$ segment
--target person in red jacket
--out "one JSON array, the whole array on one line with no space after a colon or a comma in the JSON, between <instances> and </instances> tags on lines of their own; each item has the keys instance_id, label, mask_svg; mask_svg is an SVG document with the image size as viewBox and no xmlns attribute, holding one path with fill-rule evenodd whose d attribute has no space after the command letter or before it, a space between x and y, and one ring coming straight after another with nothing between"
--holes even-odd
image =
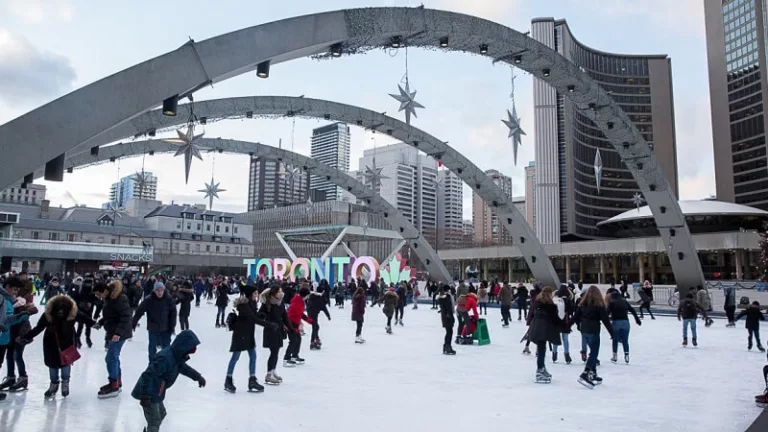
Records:
<instances>
[{"instance_id":1,"label":"person in red jacket","mask_svg":"<svg viewBox=\"0 0 768 432\"><path fill-rule=\"evenodd\" d=\"M291 300L287 313L288 319L293 326L295 331L288 332L289 344L286 350L284 358L284 367L292 367L303 364L305 360L299 357L299 353L301 345L302 336L300 330L301 319L312 325L313 320L305 314L305 298L309 296L310 292L308 288L304 287L299 291L299 295L294 295Z\"/></svg>"},{"instance_id":2,"label":"person in red jacket","mask_svg":"<svg viewBox=\"0 0 768 432\"><path fill-rule=\"evenodd\" d=\"M477 295L471 292L466 295L462 295L457 301L457 313L459 316L459 326L457 338L459 344L472 344L472 338L471 319L475 324L479 317L479 314L477 308ZM474 316L470 318L469 313L471 310Z\"/></svg>"}]
</instances>

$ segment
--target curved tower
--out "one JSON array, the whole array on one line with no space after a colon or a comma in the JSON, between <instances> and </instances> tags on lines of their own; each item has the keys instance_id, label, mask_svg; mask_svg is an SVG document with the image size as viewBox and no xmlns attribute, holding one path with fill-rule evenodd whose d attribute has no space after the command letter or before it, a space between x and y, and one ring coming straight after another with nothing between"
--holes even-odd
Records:
<instances>
[{"instance_id":1,"label":"curved tower","mask_svg":"<svg viewBox=\"0 0 768 432\"><path fill-rule=\"evenodd\" d=\"M635 207L632 196L640 192L639 187L612 145L592 122L590 113L579 111L570 101L547 84L534 77L535 157L536 161L535 184L536 233L541 242L546 244L601 237L596 224ZM585 71L605 89L627 114L652 148L676 196L678 195L678 184L670 58L665 55L627 55L607 53L585 46L572 35L566 21L552 18L537 18L532 21L531 37L549 46ZM607 102L595 100L597 106Z\"/></svg>"}]
</instances>

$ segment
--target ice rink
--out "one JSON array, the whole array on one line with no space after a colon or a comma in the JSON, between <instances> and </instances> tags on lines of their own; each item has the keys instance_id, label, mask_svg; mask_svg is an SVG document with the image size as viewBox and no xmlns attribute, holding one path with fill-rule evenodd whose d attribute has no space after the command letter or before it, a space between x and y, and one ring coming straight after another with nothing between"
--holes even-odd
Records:
<instances>
[{"instance_id":1,"label":"ice rink","mask_svg":"<svg viewBox=\"0 0 768 432\"><path fill-rule=\"evenodd\" d=\"M305 336L301 353L307 364L291 369L277 367L285 382L260 394L247 393L247 355L242 356L235 373L236 395L223 392L231 333L214 327L216 307L205 303L199 308L192 308L191 326L203 343L188 363L203 374L209 383L205 389L181 375L164 402L169 413L161 431L274 431L278 432L441 431L683 431L744 431L760 412L752 397L762 391L761 372L767 356L746 350L746 331L742 320L735 329L726 329L720 319L709 329L699 326L699 348L681 348L681 326L675 318L646 319L641 327L631 324L631 364L610 364L611 341L603 331L600 374L605 384L590 391L575 382L583 367L579 356L580 336L576 331L571 337L572 365L567 365L560 359L554 366L548 353L547 366L554 378L550 385L534 384L535 358L521 354L520 340L526 329L524 321L514 321L508 329L501 328L498 309L489 309L490 346L455 346L457 357L441 355L443 333L438 314L423 305L416 311L407 308L403 327L395 327L393 335L384 334L384 317L379 307L367 308L363 333L368 343L356 346L350 304L343 310L331 308L332 322L321 317L322 351L311 351ZM94 348L82 350L83 358L73 366L70 396L46 402L42 396L48 384L48 373L42 362L42 335L28 347L25 356L31 383L28 393L12 394L0 406L0 431L26 432L52 431L141 431L144 425L142 409L129 393L147 363L147 335L143 325L125 346L122 353L124 392L114 399L97 400L96 390L106 382L102 331L94 332ZM257 376L263 385L267 358L259 329Z\"/></svg>"}]
</instances>

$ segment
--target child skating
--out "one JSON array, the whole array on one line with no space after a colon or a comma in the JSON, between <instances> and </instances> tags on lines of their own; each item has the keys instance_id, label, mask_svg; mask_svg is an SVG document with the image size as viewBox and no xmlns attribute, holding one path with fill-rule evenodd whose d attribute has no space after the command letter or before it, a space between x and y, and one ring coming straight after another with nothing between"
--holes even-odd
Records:
<instances>
[{"instance_id":1,"label":"child skating","mask_svg":"<svg viewBox=\"0 0 768 432\"><path fill-rule=\"evenodd\" d=\"M753 301L751 305L737 315L734 322L745 316L746 316L746 320L745 327L748 331L748 350L751 350L753 346L753 336L754 336L758 350L761 352L765 352L760 339L760 333L759 331L760 321L765 321L765 317L761 311L759 302Z\"/></svg>"}]
</instances>

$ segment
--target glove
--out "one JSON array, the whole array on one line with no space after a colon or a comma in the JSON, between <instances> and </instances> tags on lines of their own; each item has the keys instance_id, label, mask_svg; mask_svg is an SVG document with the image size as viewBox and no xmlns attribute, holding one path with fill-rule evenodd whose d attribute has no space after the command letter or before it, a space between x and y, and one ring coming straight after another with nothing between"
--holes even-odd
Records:
<instances>
[{"instance_id":1,"label":"glove","mask_svg":"<svg viewBox=\"0 0 768 432\"><path fill-rule=\"evenodd\" d=\"M140 399L140 405L144 408L149 408L151 404L151 398L148 396L142 396Z\"/></svg>"},{"instance_id":2,"label":"glove","mask_svg":"<svg viewBox=\"0 0 768 432\"><path fill-rule=\"evenodd\" d=\"M16 338L16 343L18 343L20 345L27 345L31 343L32 341L33 340L20 336Z\"/></svg>"},{"instance_id":3,"label":"glove","mask_svg":"<svg viewBox=\"0 0 768 432\"><path fill-rule=\"evenodd\" d=\"M640 326L642 325L642 321L636 318L635 320L637 325Z\"/></svg>"},{"instance_id":4,"label":"glove","mask_svg":"<svg viewBox=\"0 0 768 432\"><path fill-rule=\"evenodd\" d=\"M309 316L306 320L307 323L309 324L313 324L314 322L314 320L310 317Z\"/></svg>"},{"instance_id":5,"label":"glove","mask_svg":"<svg viewBox=\"0 0 768 432\"><path fill-rule=\"evenodd\" d=\"M200 388L202 388L206 386L206 381L204 377L200 376L198 380L197 381L199 385Z\"/></svg>"}]
</instances>

